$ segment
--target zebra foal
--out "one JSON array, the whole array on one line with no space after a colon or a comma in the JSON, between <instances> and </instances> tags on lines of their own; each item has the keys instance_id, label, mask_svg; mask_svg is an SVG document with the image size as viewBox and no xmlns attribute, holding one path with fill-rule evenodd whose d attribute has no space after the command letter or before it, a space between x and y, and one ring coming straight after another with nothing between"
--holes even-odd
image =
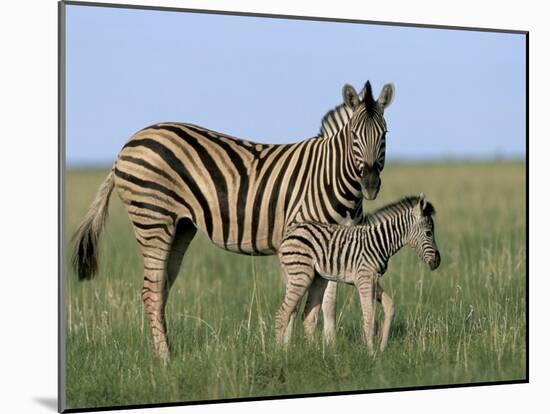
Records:
<instances>
[{"instance_id":1,"label":"zebra foal","mask_svg":"<svg viewBox=\"0 0 550 414\"><path fill-rule=\"evenodd\" d=\"M300 223L290 227L285 234L278 254L286 284L285 297L275 319L276 336L279 343L286 343L290 340L291 332L290 320L299 302L309 289L309 293L304 312L304 328L309 338L314 334L314 322L306 323L309 314L320 307L328 281L342 282L355 285L359 293L363 317L363 327L368 349L373 352L374 300L381 301L385 314L380 345L381 351L386 347L394 311L393 302L379 284L379 279L386 271L389 258L395 254L405 245L410 245L428 266L434 271L440 264L440 254L435 241L433 215L435 211L433 205L422 195L415 197L407 197L364 216L357 226L348 226L311 222Z\"/></svg>"}]
</instances>

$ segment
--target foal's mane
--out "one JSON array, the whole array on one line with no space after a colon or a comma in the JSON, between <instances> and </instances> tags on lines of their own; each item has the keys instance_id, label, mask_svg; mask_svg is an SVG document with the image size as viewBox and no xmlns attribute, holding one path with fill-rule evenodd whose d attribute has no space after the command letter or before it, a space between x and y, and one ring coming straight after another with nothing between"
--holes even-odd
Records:
<instances>
[{"instance_id":1,"label":"foal's mane","mask_svg":"<svg viewBox=\"0 0 550 414\"><path fill-rule=\"evenodd\" d=\"M384 206L372 212L364 214L359 223L365 225L368 224L374 224L382 222L411 209L418 204L420 200L420 196L408 196ZM435 214L435 210L432 204L428 201L426 201L426 206L424 209L424 213L429 216Z\"/></svg>"}]
</instances>

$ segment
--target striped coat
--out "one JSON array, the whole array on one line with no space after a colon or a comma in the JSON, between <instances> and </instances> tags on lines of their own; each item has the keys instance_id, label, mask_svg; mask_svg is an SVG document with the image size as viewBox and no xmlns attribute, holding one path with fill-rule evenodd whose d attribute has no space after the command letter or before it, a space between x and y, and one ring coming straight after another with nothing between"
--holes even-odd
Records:
<instances>
[{"instance_id":1,"label":"striped coat","mask_svg":"<svg viewBox=\"0 0 550 414\"><path fill-rule=\"evenodd\" d=\"M386 125L383 115L393 96L393 86L385 85L377 101L373 97L369 82L360 95L348 84L343 89L344 103L326 115L319 135L296 144L278 145L256 143L236 138L191 124L177 123L160 123L137 132L123 147L111 172L101 187L95 200L77 232L74 259L75 266L81 279L90 279L97 269L97 243L106 215L109 196L115 187L129 214L144 261L144 281L143 298L150 322L156 353L165 358L168 354L164 308L169 290L178 273L181 261L189 244L198 229L218 247L238 253L254 255L269 255L277 252L286 227L291 223L311 220L336 224L361 212L361 198L375 199L380 187L380 174L384 166Z\"/></svg>"},{"instance_id":2,"label":"striped coat","mask_svg":"<svg viewBox=\"0 0 550 414\"><path fill-rule=\"evenodd\" d=\"M440 255L435 241L433 216L434 208L422 195L419 197L407 197L363 217L362 224L355 226L347 226L310 222L296 224L288 228L279 250L279 256L283 272L287 282L285 297L276 318L277 338L279 342L288 342L291 334L290 317L306 291L310 289L304 313L307 320L312 309L319 307L322 294L311 294L310 287L314 284L316 292L324 290L328 280L342 282L355 285L359 292L363 313L365 335L369 348L373 350L373 298L383 303L385 317L381 345L382 351L386 346L393 314L393 301L383 290L378 280L386 271L389 258L406 245L413 247L421 259L429 265L432 271L440 265ZM307 336L313 336L312 327L306 323L305 328Z\"/></svg>"}]
</instances>

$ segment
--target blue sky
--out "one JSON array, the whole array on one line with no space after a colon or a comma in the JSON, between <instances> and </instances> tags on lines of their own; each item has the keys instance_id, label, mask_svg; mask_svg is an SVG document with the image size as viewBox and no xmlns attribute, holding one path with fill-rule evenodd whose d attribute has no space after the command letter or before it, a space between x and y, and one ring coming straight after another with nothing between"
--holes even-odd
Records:
<instances>
[{"instance_id":1,"label":"blue sky","mask_svg":"<svg viewBox=\"0 0 550 414\"><path fill-rule=\"evenodd\" d=\"M402 160L525 158L525 40L524 35L345 23L303 21L68 5L67 9L66 64L67 109L66 114L66 154L68 167L111 164L122 146L134 132L148 125L163 121L191 122L211 129L258 142L281 143L295 142L318 134L323 114L342 102L341 88L349 82L359 91L367 80L371 80L376 98L384 83L393 82L396 89L395 100L385 113L388 125L387 162Z\"/></svg>"}]
</instances>

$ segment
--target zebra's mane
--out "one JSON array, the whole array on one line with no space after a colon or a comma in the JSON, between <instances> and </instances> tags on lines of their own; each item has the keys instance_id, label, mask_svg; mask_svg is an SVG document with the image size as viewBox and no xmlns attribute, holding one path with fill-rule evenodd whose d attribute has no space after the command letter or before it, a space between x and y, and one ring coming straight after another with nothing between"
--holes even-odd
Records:
<instances>
[{"instance_id":1,"label":"zebra's mane","mask_svg":"<svg viewBox=\"0 0 550 414\"><path fill-rule=\"evenodd\" d=\"M335 135L347 124L353 115L353 110L344 103L342 103L326 113L321 122L321 127L319 135L323 138L329 138ZM359 100L365 107L369 116L372 116L376 108L376 102L373 97L371 87L368 81L365 86L358 95Z\"/></svg>"},{"instance_id":2,"label":"zebra's mane","mask_svg":"<svg viewBox=\"0 0 550 414\"><path fill-rule=\"evenodd\" d=\"M320 136L324 138L329 138L333 136L344 127L351 118L354 112L344 104L341 104L326 113L322 120L320 132Z\"/></svg>"},{"instance_id":3,"label":"zebra's mane","mask_svg":"<svg viewBox=\"0 0 550 414\"><path fill-rule=\"evenodd\" d=\"M384 206L370 213L364 214L360 221L360 224L366 225L383 222L397 215L409 210L419 203L420 197L418 196L407 196L397 201ZM431 203L427 202L430 207L430 215L436 213Z\"/></svg>"}]
</instances>

